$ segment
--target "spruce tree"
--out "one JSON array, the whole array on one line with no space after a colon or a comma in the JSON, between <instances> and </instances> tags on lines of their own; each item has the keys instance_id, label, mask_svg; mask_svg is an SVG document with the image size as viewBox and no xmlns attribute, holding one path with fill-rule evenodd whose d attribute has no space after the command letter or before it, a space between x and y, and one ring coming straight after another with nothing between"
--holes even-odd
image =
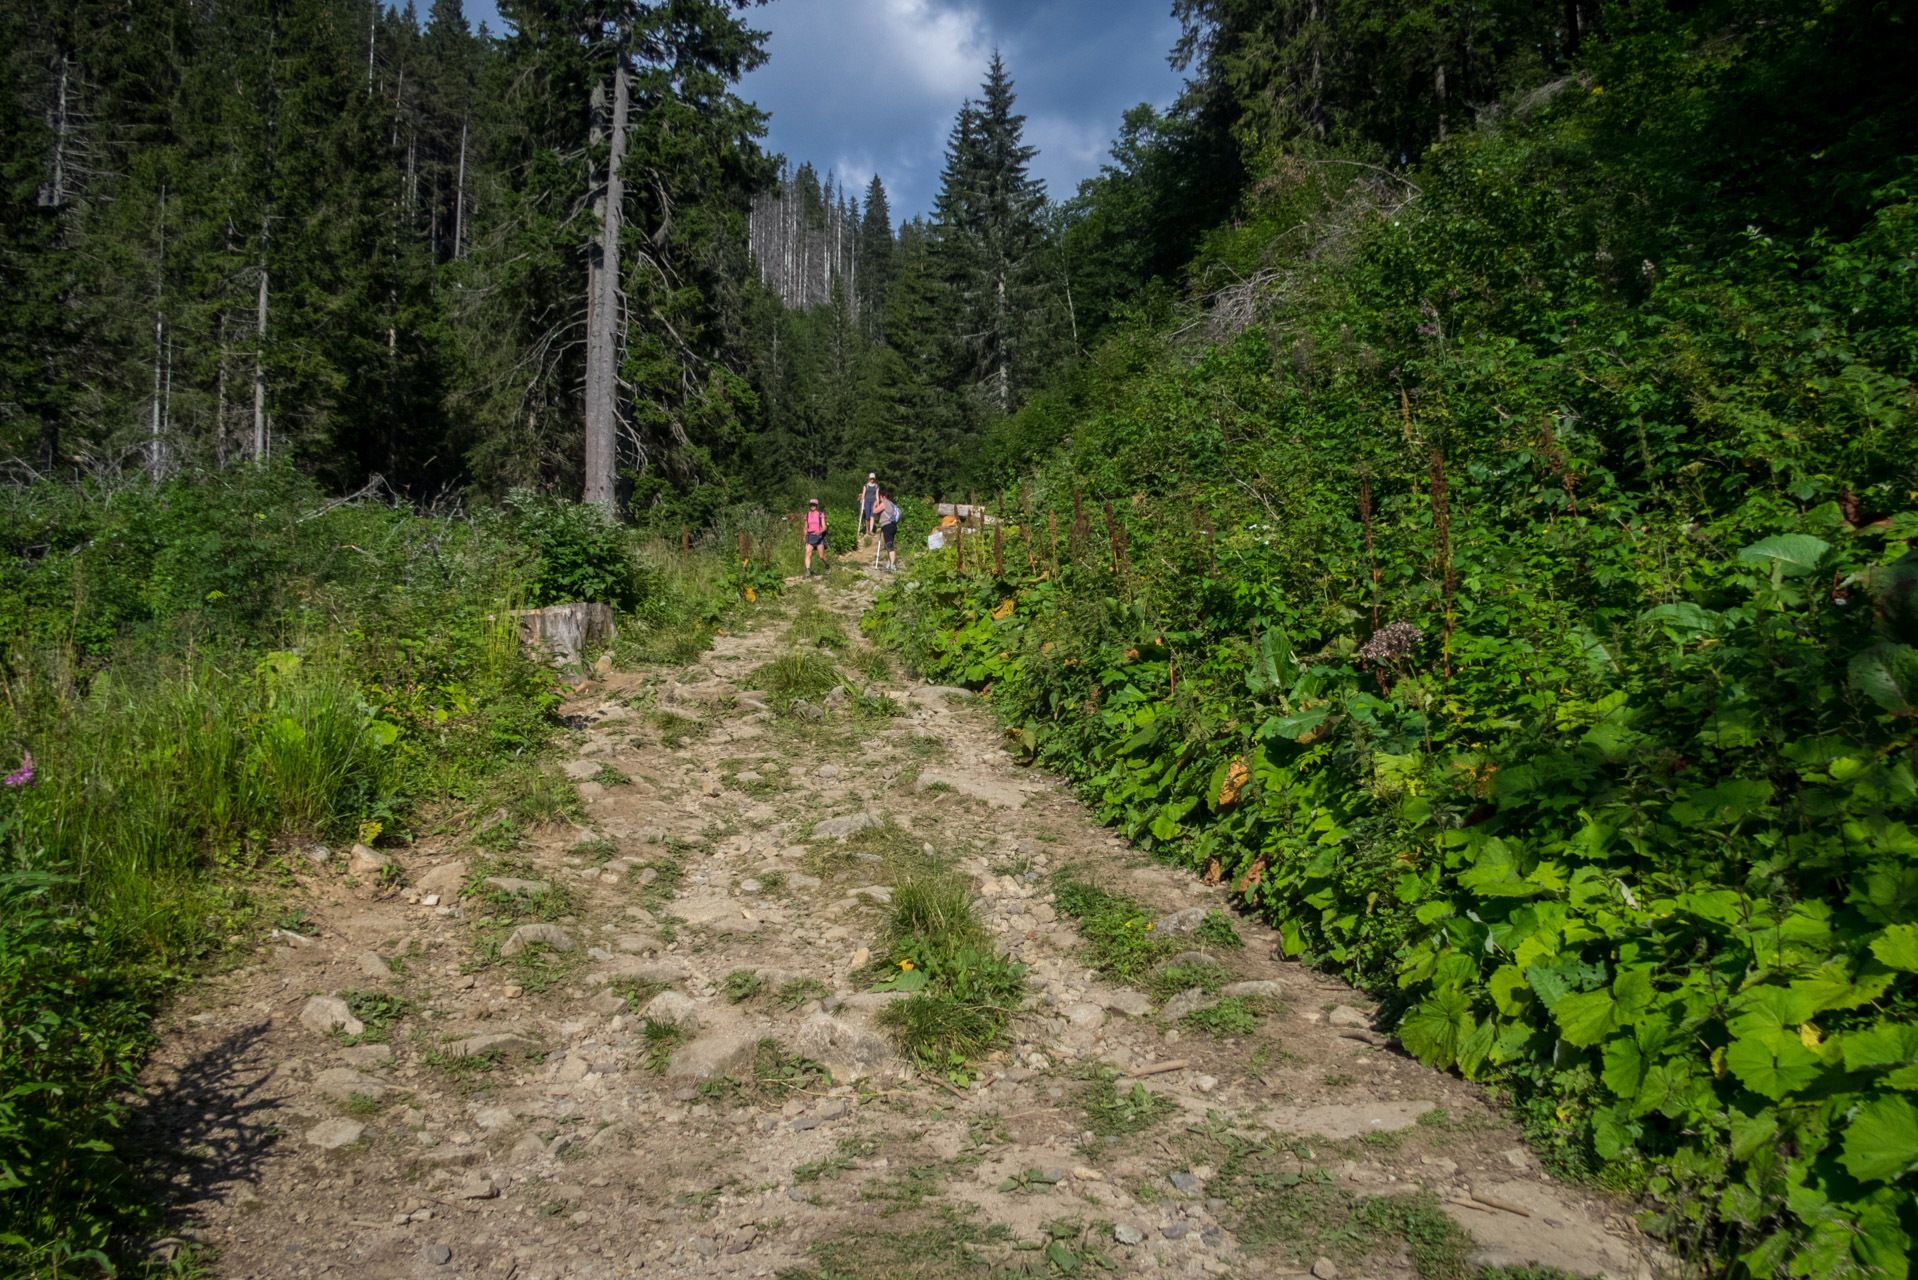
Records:
<instances>
[{"instance_id":1,"label":"spruce tree","mask_svg":"<svg viewBox=\"0 0 1918 1280\"><path fill-rule=\"evenodd\" d=\"M879 175L875 173L867 187L864 211L859 226L856 268L860 318L868 336L876 342L884 338L883 318L889 291L897 270L897 243L894 237L888 196Z\"/></svg>"},{"instance_id":2,"label":"spruce tree","mask_svg":"<svg viewBox=\"0 0 1918 1280\"><path fill-rule=\"evenodd\" d=\"M1027 170L1035 150L1023 142L1024 117L1014 111L1015 95L1001 56L994 54L979 102L962 105L950 136L934 226L937 255L963 342L970 387L986 412L1002 416L1014 409L1018 393L1035 382L1046 361L1051 339L1047 310L1050 285L1038 267L1045 240L1043 187Z\"/></svg>"}]
</instances>

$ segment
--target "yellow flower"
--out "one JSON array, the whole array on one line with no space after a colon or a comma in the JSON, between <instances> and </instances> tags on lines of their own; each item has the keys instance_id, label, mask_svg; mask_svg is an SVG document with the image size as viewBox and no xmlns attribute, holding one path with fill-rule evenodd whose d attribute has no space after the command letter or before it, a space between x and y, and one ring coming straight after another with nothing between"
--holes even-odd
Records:
<instances>
[{"instance_id":1,"label":"yellow flower","mask_svg":"<svg viewBox=\"0 0 1918 1280\"><path fill-rule=\"evenodd\" d=\"M1148 922L1145 926L1146 931L1151 931L1154 927L1155 922Z\"/></svg>"},{"instance_id":2,"label":"yellow flower","mask_svg":"<svg viewBox=\"0 0 1918 1280\"><path fill-rule=\"evenodd\" d=\"M908 960L904 960L900 962L900 969L907 971L913 970L915 967L912 961Z\"/></svg>"}]
</instances>

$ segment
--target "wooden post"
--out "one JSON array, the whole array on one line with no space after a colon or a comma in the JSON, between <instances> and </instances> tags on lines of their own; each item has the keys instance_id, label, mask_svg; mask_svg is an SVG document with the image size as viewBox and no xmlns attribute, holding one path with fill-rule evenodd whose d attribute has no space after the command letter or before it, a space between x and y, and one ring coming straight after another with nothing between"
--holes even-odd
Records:
<instances>
[{"instance_id":1,"label":"wooden post","mask_svg":"<svg viewBox=\"0 0 1918 1280\"><path fill-rule=\"evenodd\" d=\"M1104 505L1104 512L1108 530L1108 537L1112 571L1116 575L1120 572L1119 553L1118 526L1110 500L1105 500Z\"/></svg>"},{"instance_id":2,"label":"wooden post","mask_svg":"<svg viewBox=\"0 0 1918 1280\"><path fill-rule=\"evenodd\" d=\"M1056 514L1048 509L1048 525L1050 556L1053 578L1057 580L1059 573L1059 565L1057 553L1056 525Z\"/></svg>"},{"instance_id":3,"label":"wooden post","mask_svg":"<svg viewBox=\"0 0 1918 1280\"><path fill-rule=\"evenodd\" d=\"M690 554L690 549L689 530L687 525L682 523L682 554Z\"/></svg>"},{"instance_id":4,"label":"wooden post","mask_svg":"<svg viewBox=\"0 0 1918 1280\"><path fill-rule=\"evenodd\" d=\"M742 566L749 564L747 536L742 527L738 533L738 554Z\"/></svg>"}]
</instances>

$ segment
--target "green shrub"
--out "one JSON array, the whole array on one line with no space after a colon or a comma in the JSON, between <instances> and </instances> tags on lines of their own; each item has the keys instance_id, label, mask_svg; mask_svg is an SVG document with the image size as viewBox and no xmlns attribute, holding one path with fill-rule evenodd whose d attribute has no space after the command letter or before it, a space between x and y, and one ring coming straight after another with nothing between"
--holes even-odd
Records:
<instances>
[{"instance_id":1,"label":"green shrub","mask_svg":"<svg viewBox=\"0 0 1918 1280\"><path fill-rule=\"evenodd\" d=\"M753 670L747 679L751 687L762 690L772 697L788 701L794 698L817 699L839 684L839 673L831 659L820 653L800 650L787 653Z\"/></svg>"},{"instance_id":2,"label":"green shrub","mask_svg":"<svg viewBox=\"0 0 1918 1280\"><path fill-rule=\"evenodd\" d=\"M944 1072L996 1043L1023 993L1025 966L1002 958L992 947L991 938L973 913L967 883L947 875L923 874L895 885L888 915L886 943L873 967L880 974L874 989L912 993L909 999L887 1005L878 1017L903 1049L929 1068Z\"/></svg>"}]
</instances>

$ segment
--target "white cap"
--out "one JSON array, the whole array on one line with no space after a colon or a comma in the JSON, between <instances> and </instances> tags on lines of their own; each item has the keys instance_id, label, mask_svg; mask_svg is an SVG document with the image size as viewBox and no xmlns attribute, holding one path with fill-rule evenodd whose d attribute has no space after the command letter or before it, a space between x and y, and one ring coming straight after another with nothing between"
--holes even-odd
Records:
<instances>
[{"instance_id":1,"label":"white cap","mask_svg":"<svg viewBox=\"0 0 1918 1280\"><path fill-rule=\"evenodd\" d=\"M869 480L876 479L876 473L869 473Z\"/></svg>"}]
</instances>

